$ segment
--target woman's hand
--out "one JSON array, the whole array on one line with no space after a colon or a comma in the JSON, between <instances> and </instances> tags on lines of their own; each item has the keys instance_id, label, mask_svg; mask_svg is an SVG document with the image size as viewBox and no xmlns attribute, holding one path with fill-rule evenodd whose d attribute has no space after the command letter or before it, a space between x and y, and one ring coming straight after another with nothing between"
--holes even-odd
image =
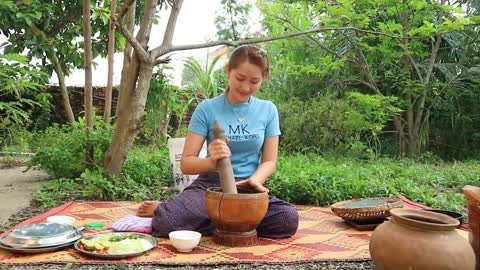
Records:
<instances>
[{"instance_id":1,"label":"woman's hand","mask_svg":"<svg viewBox=\"0 0 480 270\"><path fill-rule=\"evenodd\" d=\"M263 184L258 181L257 181L252 178L250 178L236 182L236 186L239 187L249 188L259 192L269 192L269 189L264 186L263 185Z\"/></svg>"},{"instance_id":2,"label":"woman's hand","mask_svg":"<svg viewBox=\"0 0 480 270\"><path fill-rule=\"evenodd\" d=\"M219 159L226 158L231 156L230 148L228 146L226 141L224 140L216 139L212 141L208 147L208 150L210 155L210 159L215 167L216 167L217 162Z\"/></svg>"}]
</instances>

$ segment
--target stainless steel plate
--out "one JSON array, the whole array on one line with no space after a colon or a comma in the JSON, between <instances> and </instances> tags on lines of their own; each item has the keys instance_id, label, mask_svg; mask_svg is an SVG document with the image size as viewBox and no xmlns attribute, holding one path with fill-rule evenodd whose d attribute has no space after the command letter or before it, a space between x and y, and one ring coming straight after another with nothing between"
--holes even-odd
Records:
<instances>
[{"instance_id":1,"label":"stainless steel plate","mask_svg":"<svg viewBox=\"0 0 480 270\"><path fill-rule=\"evenodd\" d=\"M41 248L52 247L72 242L82 238L82 233L73 226L64 224L46 223L37 223L28 225L15 229L4 237L0 239L0 243L6 246L22 249L29 248Z\"/></svg>"},{"instance_id":2,"label":"stainless steel plate","mask_svg":"<svg viewBox=\"0 0 480 270\"><path fill-rule=\"evenodd\" d=\"M0 249L3 249L13 253L26 254L35 254L51 252L63 249L64 248L71 246L74 242L70 242L68 243L52 247L36 248L16 248L7 246L1 243L0 244Z\"/></svg>"},{"instance_id":3,"label":"stainless steel plate","mask_svg":"<svg viewBox=\"0 0 480 270\"><path fill-rule=\"evenodd\" d=\"M84 250L79 247L80 241L81 240L77 240L74 244L74 248L79 252L85 255L92 257L104 259L121 259L138 256L144 254L152 249L157 246L157 242L156 238L146 234L137 233L129 232L122 232L118 233L104 233L98 234L84 238L88 240L94 240L102 236L122 236L127 234L130 235L136 235L140 238L147 240L151 245L150 247L140 252L136 252L120 254L101 254Z\"/></svg>"}]
</instances>

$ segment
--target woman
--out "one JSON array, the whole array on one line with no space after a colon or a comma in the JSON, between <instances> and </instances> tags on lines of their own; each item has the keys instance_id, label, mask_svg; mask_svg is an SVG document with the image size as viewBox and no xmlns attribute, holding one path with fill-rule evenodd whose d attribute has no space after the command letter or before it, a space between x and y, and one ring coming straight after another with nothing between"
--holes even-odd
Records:
<instances>
[{"instance_id":1,"label":"woman","mask_svg":"<svg viewBox=\"0 0 480 270\"><path fill-rule=\"evenodd\" d=\"M138 209L137 216L153 216L152 224L154 235L165 237L170 231L182 229L198 231L205 235L212 234L215 229L207 214L204 205L204 196L207 188L220 186L216 165L217 161L230 156L237 187L249 187L261 192L269 192L263 183L275 172L277 157L280 131L277 107L271 102L259 99L254 96L264 80L268 79L269 73L269 63L265 52L256 46L241 46L234 50L226 67L226 72L228 79L228 86L224 94L203 102L196 108L189 125L181 163L181 169L184 174L201 174L194 182L175 198L162 203L154 202L144 202ZM264 218L257 228L257 234L262 237L279 238L286 238L291 236L296 232L298 225L298 214L295 208L291 205L274 197L270 196L268 210ZM225 130L227 141L213 140L212 131L215 120L219 121ZM198 158L201 148L205 140L207 140L209 154L207 158Z\"/></svg>"}]
</instances>

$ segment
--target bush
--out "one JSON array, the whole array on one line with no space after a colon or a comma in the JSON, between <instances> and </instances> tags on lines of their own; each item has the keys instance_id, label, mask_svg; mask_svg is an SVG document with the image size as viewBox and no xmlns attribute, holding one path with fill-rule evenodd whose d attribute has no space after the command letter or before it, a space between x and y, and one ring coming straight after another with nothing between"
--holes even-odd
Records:
<instances>
[{"instance_id":1,"label":"bush","mask_svg":"<svg viewBox=\"0 0 480 270\"><path fill-rule=\"evenodd\" d=\"M166 186L170 184L171 178L170 164L168 152L168 148L166 146L159 149L155 147L135 147L130 151L123 167L122 173L125 178L129 178L138 183L148 186L152 186L159 183Z\"/></svg>"},{"instance_id":2,"label":"bush","mask_svg":"<svg viewBox=\"0 0 480 270\"><path fill-rule=\"evenodd\" d=\"M161 201L171 198L177 193L177 189L169 186L171 177L168 155L168 151L166 147L161 149L142 147L136 147L131 150L124 165L121 178L106 176L105 171L101 168L91 170L85 169L76 180L63 178L52 180L46 185L42 187L35 193L34 200L35 204L44 209L50 208L67 201L73 200L132 201L152 200Z\"/></svg>"},{"instance_id":3,"label":"bush","mask_svg":"<svg viewBox=\"0 0 480 270\"><path fill-rule=\"evenodd\" d=\"M37 138L39 146L37 148L36 155L31 158L30 165L38 167L47 171L57 178L63 178L76 179L85 169L85 148L94 147L94 161L99 167L103 161L103 154L108 147L111 141L111 132L107 132L105 127L101 119L96 119L95 126L90 135L87 135L84 122L80 122L73 126L61 126L55 125L46 129L47 130L39 134Z\"/></svg>"},{"instance_id":4,"label":"bush","mask_svg":"<svg viewBox=\"0 0 480 270\"><path fill-rule=\"evenodd\" d=\"M402 160L383 158L371 161L362 161L350 158L340 158L336 156L323 157L312 154L294 154L280 157L277 171L267 183L272 193L278 197L297 204L329 205L333 203L349 199L382 196L395 196L402 194L414 201L436 208L448 209L465 213L466 202L462 192L462 187L466 185L473 185L480 186L480 169L476 160L459 163L441 163L437 160L433 163L423 163L413 160L406 159Z\"/></svg>"},{"instance_id":5,"label":"bush","mask_svg":"<svg viewBox=\"0 0 480 270\"><path fill-rule=\"evenodd\" d=\"M281 147L286 150L291 151L311 151L322 152L335 149L344 151L349 148L350 143L354 142L359 139L356 130L348 125L348 116L353 110L345 100L338 100L327 98L318 98L314 100L306 102L293 98L288 101L277 104L279 110L282 133L281 140Z\"/></svg>"}]
</instances>

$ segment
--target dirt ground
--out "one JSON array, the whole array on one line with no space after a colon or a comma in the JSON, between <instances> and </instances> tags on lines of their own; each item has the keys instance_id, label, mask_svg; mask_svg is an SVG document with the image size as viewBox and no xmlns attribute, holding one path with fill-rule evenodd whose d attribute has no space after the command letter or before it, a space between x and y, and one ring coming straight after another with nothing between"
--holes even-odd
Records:
<instances>
[{"instance_id":1,"label":"dirt ground","mask_svg":"<svg viewBox=\"0 0 480 270\"><path fill-rule=\"evenodd\" d=\"M25 172L28 167L24 166L2 167L1 159L0 162L0 224L6 222L12 215L29 206L32 198L32 195L39 185L46 183L50 177L46 172L32 169Z\"/></svg>"}]
</instances>

